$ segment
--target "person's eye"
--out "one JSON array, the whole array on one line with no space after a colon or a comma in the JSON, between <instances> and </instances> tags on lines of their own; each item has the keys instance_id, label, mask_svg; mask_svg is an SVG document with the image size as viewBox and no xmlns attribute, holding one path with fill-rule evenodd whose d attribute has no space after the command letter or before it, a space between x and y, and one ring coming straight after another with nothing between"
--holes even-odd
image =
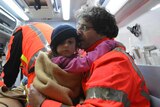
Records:
<instances>
[{"instance_id":1,"label":"person's eye","mask_svg":"<svg viewBox=\"0 0 160 107\"><path fill-rule=\"evenodd\" d=\"M84 32L85 31L87 30L87 26L85 24L83 27Z\"/></svg>"},{"instance_id":2,"label":"person's eye","mask_svg":"<svg viewBox=\"0 0 160 107\"><path fill-rule=\"evenodd\" d=\"M65 44L65 41L63 41L58 44L61 45Z\"/></svg>"},{"instance_id":3,"label":"person's eye","mask_svg":"<svg viewBox=\"0 0 160 107\"><path fill-rule=\"evenodd\" d=\"M73 44L73 41L68 41L69 44Z\"/></svg>"}]
</instances>

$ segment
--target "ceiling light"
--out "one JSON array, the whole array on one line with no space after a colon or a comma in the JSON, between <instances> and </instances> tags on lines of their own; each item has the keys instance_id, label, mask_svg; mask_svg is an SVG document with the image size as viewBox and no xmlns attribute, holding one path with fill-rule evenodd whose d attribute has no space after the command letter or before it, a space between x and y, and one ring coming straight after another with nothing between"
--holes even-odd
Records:
<instances>
[{"instance_id":1,"label":"ceiling light","mask_svg":"<svg viewBox=\"0 0 160 107\"><path fill-rule=\"evenodd\" d=\"M29 17L25 14L21 8L17 6L13 0L2 0L14 11L15 11L16 14L20 16L23 20L28 21L29 19Z\"/></svg>"},{"instance_id":2,"label":"ceiling light","mask_svg":"<svg viewBox=\"0 0 160 107\"><path fill-rule=\"evenodd\" d=\"M0 7L0 13L4 15L10 19L15 22L15 19L11 18L13 17L11 16L10 15L6 13L1 9L3 7Z\"/></svg>"},{"instance_id":3,"label":"ceiling light","mask_svg":"<svg viewBox=\"0 0 160 107\"><path fill-rule=\"evenodd\" d=\"M126 4L128 0L110 0L106 6L106 10L109 10L111 14L116 14L116 12Z\"/></svg>"},{"instance_id":4,"label":"ceiling light","mask_svg":"<svg viewBox=\"0 0 160 107\"><path fill-rule=\"evenodd\" d=\"M63 19L65 20L69 20L70 18L70 0L61 0L62 7L62 11Z\"/></svg>"},{"instance_id":5,"label":"ceiling light","mask_svg":"<svg viewBox=\"0 0 160 107\"><path fill-rule=\"evenodd\" d=\"M150 9L152 11L157 9L160 8L160 4L157 4L157 5Z\"/></svg>"}]
</instances>

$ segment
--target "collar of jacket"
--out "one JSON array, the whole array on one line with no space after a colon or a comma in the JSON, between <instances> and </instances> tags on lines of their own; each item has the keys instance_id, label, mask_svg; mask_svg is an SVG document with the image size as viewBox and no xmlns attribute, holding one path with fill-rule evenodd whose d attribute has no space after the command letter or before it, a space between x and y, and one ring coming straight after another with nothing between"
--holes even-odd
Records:
<instances>
[{"instance_id":1,"label":"collar of jacket","mask_svg":"<svg viewBox=\"0 0 160 107\"><path fill-rule=\"evenodd\" d=\"M85 51L88 52L89 52L94 50L97 46L98 45L102 42L106 40L108 40L110 39L106 37L104 38L103 38L99 40Z\"/></svg>"}]
</instances>

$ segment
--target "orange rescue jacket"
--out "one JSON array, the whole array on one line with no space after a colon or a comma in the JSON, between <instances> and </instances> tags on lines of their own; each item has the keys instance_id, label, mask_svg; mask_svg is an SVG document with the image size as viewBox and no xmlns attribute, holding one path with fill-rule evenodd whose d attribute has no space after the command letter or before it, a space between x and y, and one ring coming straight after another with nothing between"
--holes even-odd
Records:
<instances>
[{"instance_id":1,"label":"orange rescue jacket","mask_svg":"<svg viewBox=\"0 0 160 107\"><path fill-rule=\"evenodd\" d=\"M11 79L9 78L12 74L14 75L18 75L13 73L16 71L12 71L11 69L8 70L7 68L11 68L12 65L8 63L11 62L11 58L14 61L13 59L16 58L15 59L19 58L21 62L21 63L16 64L15 67L20 68L18 67L22 66L22 71L24 75L28 77L28 84L29 86L31 82L32 83L34 76L35 75L33 71L34 71L34 67L35 59L38 54L38 53L41 49L43 51L47 51L50 49L48 48L51 41L50 39L53 28L49 25L44 23L40 23L38 22L36 23L28 24L24 26L19 27L12 37L11 36L10 41L8 47L8 51L6 59L7 61L5 65L4 66L4 71L5 75L4 77L4 81L7 85L7 83L15 81L15 79L11 81ZM21 55L20 56L16 56L16 53L15 55L11 55L13 52L13 50L16 51L17 46L14 46L14 42L16 42L16 33L19 33L19 38L21 35L22 39L19 47L23 48L19 51L21 51Z\"/></svg>"},{"instance_id":2,"label":"orange rescue jacket","mask_svg":"<svg viewBox=\"0 0 160 107\"><path fill-rule=\"evenodd\" d=\"M134 63L130 56L126 53L125 53L123 49L119 47L118 47L113 50L107 53L95 61L92 65L91 69L89 73L84 75L83 84L82 82L84 92L86 97L86 98L82 104L79 104L75 106L78 107L150 107L149 94L143 77L136 65ZM51 100L45 100L42 105L41 107L69 107L58 102Z\"/></svg>"}]
</instances>

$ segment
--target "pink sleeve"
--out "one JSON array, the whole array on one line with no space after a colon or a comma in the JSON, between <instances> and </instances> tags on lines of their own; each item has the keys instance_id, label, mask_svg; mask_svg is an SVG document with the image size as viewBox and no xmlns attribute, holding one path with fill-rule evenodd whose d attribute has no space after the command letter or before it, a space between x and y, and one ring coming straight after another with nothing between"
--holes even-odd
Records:
<instances>
[{"instance_id":1,"label":"pink sleeve","mask_svg":"<svg viewBox=\"0 0 160 107\"><path fill-rule=\"evenodd\" d=\"M95 49L95 50L92 51L87 53L86 56L82 57L77 57L73 59L68 63L64 70L68 71L69 72L76 73L80 73L85 72L89 70L91 66L94 61L102 56L106 53L110 51L116 47L116 41L112 40L108 40L106 41L105 41L98 45Z\"/></svg>"}]
</instances>

